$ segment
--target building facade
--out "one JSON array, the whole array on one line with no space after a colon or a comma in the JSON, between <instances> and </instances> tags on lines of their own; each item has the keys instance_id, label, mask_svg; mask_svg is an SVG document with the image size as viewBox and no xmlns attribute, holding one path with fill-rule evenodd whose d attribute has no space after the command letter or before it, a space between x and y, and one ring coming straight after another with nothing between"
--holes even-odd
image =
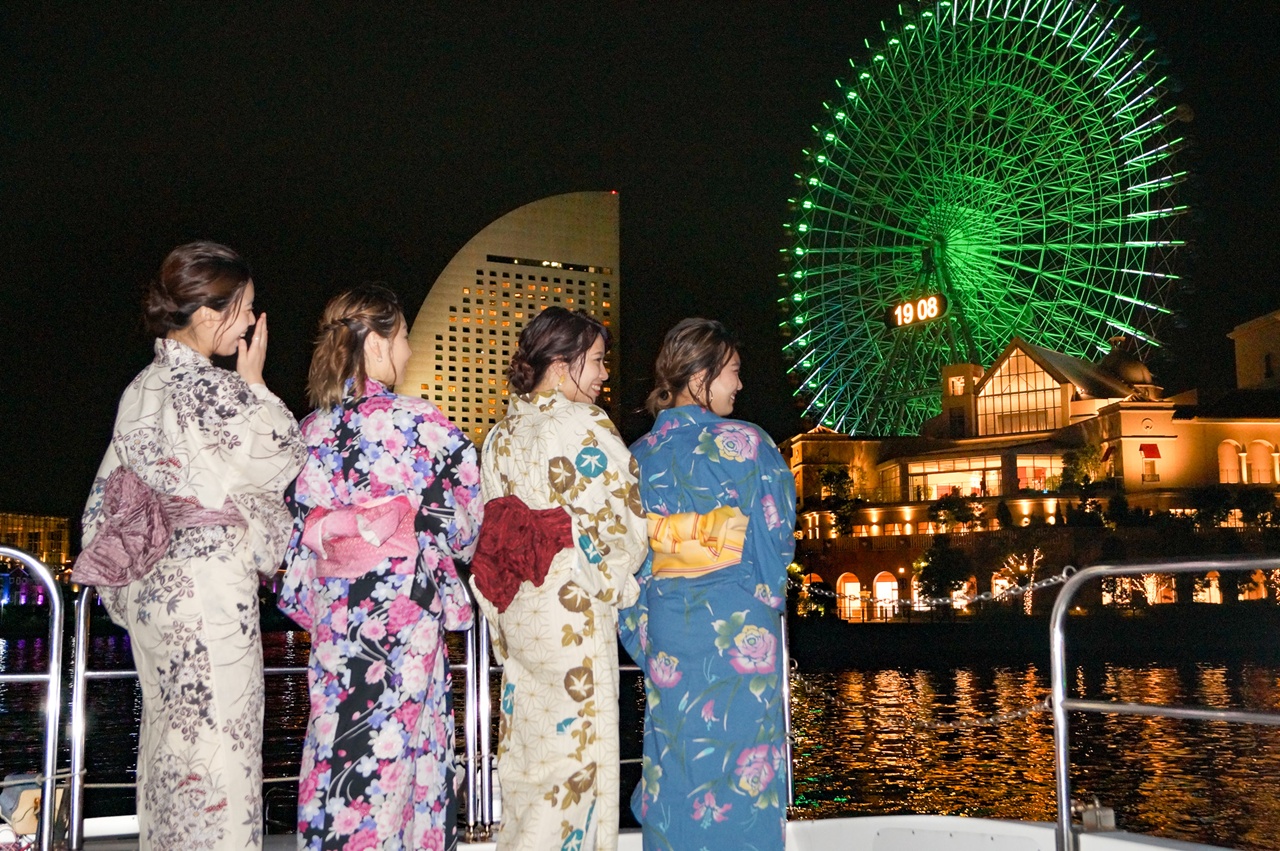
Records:
<instances>
[{"instance_id":1,"label":"building facade","mask_svg":"<svg viewBox=\"0 0 1280 851\"><path fill-rule=\"evenodd\" d=\"M38 559L58 575L70 567L70 523L69 518L18 513L0 513L0 543L22 550ZM18 562L0 558L0 608L9 605L35 605L44 603L45 588L33 577L27 575Z\"/></svg>"},{"instance_id":2,"label":"building facade","mask_svg":"<svg viewBox=\"0 0 1280 851\"><path fill-rule=\"evenodd\" d=\"M986 536L989 544L1015 527L1063 525L1082 498L1070 482L1086 475L1104 498L1121 493L1131 509L1190 514L1195 490L1217 484L1233 490L1250 484L1280 491L1280 383L1265 371L1267 358L1280 356L1280 311L1236 328L1237 359L1252 365L1239 371L1240 387L1216 399L1201 401L1195 391L1166 398L1144 365L1117 348L1096 365L1015 339L989 368L963 363L942 370L943 414L927 423L920 437L853 438L820 428L789 439L782 446L796 480L799 503L798 557L810 579L822 579L843 597L885 602L911 598L912 563L931 547L938 533ZM830 508L831 470L842 471L850 500L845 502L843 523ZM974 592L995 590L1007 578L992 572L976 578ZM961 525L939 507L949 500L973 512ZM1227 514L1227 522L1239 524L1239 512Z\"/></svg>"},{"instance_id":3,"label":"building facade","mask_svg":"<svg viewBox=\"0 0 1280 851\"><path fill-rule=\"evenodd\" d=\"M620 329L619 200L617 192L579 192L550 197L520 207L487 226L457 253L435 282L414 321L410 336L413 355L398 389L430 400L478 444L505 414L507 405L506 368L522 327L542 310L554 305L588 311L607 327L616 339ZM601 395L600 405L609 408L619 381L616 346L607 357L610 380Z\"/></svg>"},{"instance_id":4,"label":"building facade","mask_svg":"<svg viewBox=\"0 0 1280 851\"><path fill-rule=\"evenodd\" d=\"M70 562L70 523L69 518L18 513L0 513L0 543L21 549L34 556L56 572Z\"/></svg>"}]
</instances>

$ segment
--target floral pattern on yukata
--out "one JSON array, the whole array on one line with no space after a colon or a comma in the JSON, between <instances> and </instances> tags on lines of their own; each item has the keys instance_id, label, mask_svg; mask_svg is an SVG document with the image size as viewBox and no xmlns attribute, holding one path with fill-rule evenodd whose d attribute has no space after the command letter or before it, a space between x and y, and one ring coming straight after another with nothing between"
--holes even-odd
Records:
<instances>
[{"instance_id":1,"label":"floral pattern on yukata","mask_svg":"<svg viewBox=\"0 0 1280 851\"><path fill-rule=\"evenodd\" d=\"M395 394L371 380L359 399L349 394L341 405L316 411L303 421L302 430L309 457L285 501L295 517L279 608L311 632L310 686L311 712L302 758L298 818L300 849L446 849L456 841L457 790L454 773L454 729L448 656L443 631L470 627L472 611L454 562L470 560L482 517L476 449L469 439L430 402ZM300 542L308 513L318 507L333 509L400 495L410 495L420 504L414 520L418 557L386 558L358 579L316 577L316 555Z\"/></svg>"},{"instance_id":2,"label":"floral pattern on yukata","mask_svg":"<svg viewBox=\"0 0 1280 851\"><path fill-rule=\"evenodd\" d=\"M632 798L632 810L642 825L644 849L730 848L757 851L783 848L785 823L784 740L780 648L786 569L794 554L795 496L793 477L768 435L749 423L724 419L694 405L661 412L651 432L631 446L640 468L644 509L653 514L706 513L723 506L736 507L749 518L741 563L698 577L655 578L647 565L640 575L641 592L637 605L620 613L623 644L645 672L646 704L641 781Z\"/></svg>"},{"instance_id":3,"label":"floral pattern on yukata","mask_svg":"<svg viewBox=\"0 0 1280 851\"><path fill-rule=\"evenodd\" d=\"M556 554L540 587L525 580L503 614L477 592L477 599L493 631L495 654L503 664L498 767L504 818L497 840L498 849L597 849L611 851L617 846L619 784L617 606L633 604L639 589L633 576L648 555L645 519L641 513L635 463L604 411L593 405L574 402L554 392L512 398L507 415L488 435L483 453L482 490L486 501L514 494L533 510L562 508L572 517L574 546Z\"/></svg>"},{"instance_id":4,"label":"floral pattern on yukata","mask_svg":"<svg viewBox=\"0 0 1280 851\"><path fill-rule=\"evenodd\" d=\"M110 473L123 464L159 493L196 501L206 508L223 508L229 500L245 519L246 527L209 526L174 529L166 554L148 575L123 587L98 589L112 619L127 629L142 691L143 713L138 751L139 849L253 849L262 845L262 774L261 755L264 691L257 591L260 576L275 573L290 529L281 494L301 467L304 452L296 420L264 385L247 385L238 374L220 368L180 342L157 339L155 360L133 380L122 396L112 437L83 516L86 545L102 523L102 490Z\"/></svg>"}]
</instances>

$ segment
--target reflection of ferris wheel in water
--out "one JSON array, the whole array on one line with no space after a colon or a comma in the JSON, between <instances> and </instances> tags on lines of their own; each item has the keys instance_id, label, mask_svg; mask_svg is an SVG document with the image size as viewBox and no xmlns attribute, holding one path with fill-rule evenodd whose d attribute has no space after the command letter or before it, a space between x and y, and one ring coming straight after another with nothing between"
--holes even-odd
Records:
<instances>
[{"instance_id":1,"label":"reflection of ferris wheel in water","mask_svg":"<svg viewBox=\"0 0 1280 851\"><path fill-rule=\"evenodd\" d=\"M901 9L901 19L840 86L840 100L828 105L795 206L785 308L792 370L812 420L847 433L908 434L939 411L939 369L949 362L991 363L1014 336L1093 361L1116 334L1130 335L1144 348L1159 345L1153 331L1166 313L1175 219L1186 210L1173 196L1183 174L1174 164L1181 142L1170 129L1182 109L1168 104L1155 51L1135 21L1107 3L1070 0L945 0Z\"/></svg>"}]
</instances>

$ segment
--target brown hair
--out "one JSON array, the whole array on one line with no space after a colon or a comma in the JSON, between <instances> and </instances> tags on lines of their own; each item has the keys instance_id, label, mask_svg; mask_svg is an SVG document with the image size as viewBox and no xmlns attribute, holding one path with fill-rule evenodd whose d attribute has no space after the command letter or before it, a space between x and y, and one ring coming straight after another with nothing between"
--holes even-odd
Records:
<instances>
[{"instance_id":1,"label":"brown hair","mask_svg":"<svg viewBox=\"0 0 1280 851\"><path fill-rule=\"evenodd\" d=\"M529 393L535 389L555 362L562 361L571 366L584 357L598 338L603 339L606 351L612 342L610 332L600 321L583 310L570 311L562 307L554 306L541 311L522 331L519 337L517 350L511 357L507 370L508 384L518 394Z\"/></svg>"},{"instance_id":2,"label":"brown hair","mask_svg":"<svg viewBox=\"0 0 1280 851\"><path fill-rule=\"evenodd\" d=\"M688 318L679 322L666 334L655 365L655 386L646 399L646 407L652 415L675 406L676 399L683 391L688 391L696 403L706 408L711 408L710 385L738 350L738 341L719 321L700 318ZM706 372L707 380L697 393L690 385L694 377Z\"/></svg>"},{"instance_id":3,"label":"brown hair","mask_svg":"<svg viewBox=\"0 0 1280 851\"><path fill-rule=\"evenodd\" d=\"M220 314L238 304L251 277L251 271L247 262L233 250L223 245L207 241L197 241L175 247L164 260L155 278L150 282L143 300L145 327L158 338L188 326L194 313L201 307L208 307Z\"/></svg>"},{"instance_id":4,"label":"brown hair","mask_svg":"<svg viewBox=\"0 0 1280 851\"><path fill-rule=\"evenodd\" d=\"M308 374L307 391L311 404L320 409L339 404L344 397L347 381L353 381L353 393L357 398L363 394L366 380L364 357L365 340L371 332L389 340L395 336L405 319L396 293L378 284L364 284L343 292L331 299L326 305L319 324L319 331Z\"/></svg>"}]
</instances>

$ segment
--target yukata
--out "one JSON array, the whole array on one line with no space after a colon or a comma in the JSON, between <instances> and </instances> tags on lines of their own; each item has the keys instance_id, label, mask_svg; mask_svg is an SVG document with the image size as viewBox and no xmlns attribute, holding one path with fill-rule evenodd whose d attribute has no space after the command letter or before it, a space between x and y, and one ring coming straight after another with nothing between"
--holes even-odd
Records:
<instances>
[{"instance_id":1,"label":"yukata","mask_svg":"<svg viewBox=\"0 0 1280 851\"><path fill-rule=\"evenodd\" d=\"M646 701L642 778L632 798L632 810L641 824L645 851L656 849L780 849L784 847L786 752L780 645L787 568L794 554L795 492L792 475L767 433L748 423L725 419L695 405L660 412L651 432L631 446L640 468L642 501L648 516L654 562L642 572L639 603L622 613L622 640L645 674Z\"/></svg>"},{"instance_id":2,"label":"yukata","mask_svg":"<svg viewBox=\"0 0 1280 851\"><path fill-rule=\"evenodd\" d=\"M485 501L515 495L534 511L559 508L570 514L574 546L556 552L540 585L524 579L503 613L477 591L478 601L492 628L495 654L503 665L497 769L502 796L502 826L497 838L497 849L612 851L617 847L620 775L619 771L617 609L635 602L638 589L634 576L648 552L634 461L604 411L594 405L571 401L557 391L512 397L506 417L488 434L482 454L482 487Z\"/></svg>"},{"instance_id":3,"label":"yukata","mask_svg":"<svg viewBox=\"0 0 1280 851\"><path fill-rule=\"evenodd\" d=\"M237 373L221 369L189 347L174 340L158 339L155 360L132 381L121 398L111 440L83 516L84 544L88 546L105 521L103 494L109 475L123 465L160 496L239 518L235 523L174 528L163 556L146 575L123 586L97 588L112 620L127 630L142 692L142 718L138 750L137 797L140 849L250 849L262 847L262 732L264 701L263 659L257 594L261 576L274 576L287 542L290 521L281 496L303 463L304 451L296 422L284 404L262 384L248 385Z\"/></svg>"},{"instance_id":4,"label":"yukata","mask_svg":"<svg viewBox=\"0 0 1280 851\"><path fill-rule=\"evenodd\" d=\"M357 397L349 380L342 404L313 412L301 424L309 456L285 500L295 519L278 606L312 635L309 675L311 710L301 763L298 808L299 849L446 849L456 845L457 787L454 768L454 730L449 663L443 631L467 629L473 620L470 605L454 563L471 558L482 517L476 450L472 442L430 402L394 393L370 379ZM318 540L310 534L320 517L352 521ZM397 504L407 509L392 530L379 530L380 511ZM361 561L354 555L362 546L368 556Z\"/></svg>"}]
</instances>

